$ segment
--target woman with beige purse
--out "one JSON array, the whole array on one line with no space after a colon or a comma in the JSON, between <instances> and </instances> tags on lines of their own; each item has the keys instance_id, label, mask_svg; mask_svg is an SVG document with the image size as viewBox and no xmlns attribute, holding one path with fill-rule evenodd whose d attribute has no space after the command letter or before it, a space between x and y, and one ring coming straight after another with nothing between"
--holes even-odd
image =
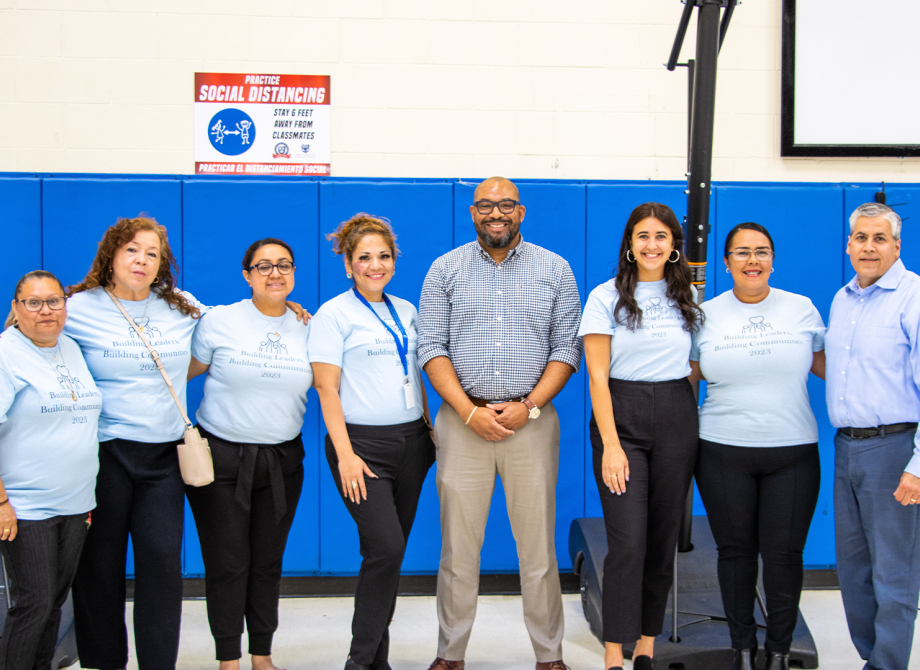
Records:
<instances>
[{"instance_id":1,"label":"woman with beige purse","mask_svg":"<svg viewBox=\"0 0 920 670\"><path fill-rule=\"evenodd\" d=\"M204 562L208 618L221 670L239 670L244 619L252 670L276 670L271 657L273 636L278 624L278 604L283 555L302 489L304 449L301 434L308 390L314 378L307 354L307 329L301 326L285 303L295 284L294 252L282 239L266 238L251 244L243 258L242 276L252 289L252 297L230 305L215 307L201 319L192 341L192 361L188 378L205 373L204 396L197 414L198 425L212 449L215 480L210 486L187 488L187 496L195 518Z\"/></svg>"},{"instance_id":2,"label":"woman with beige purse","mask_svg":"<svg viewBox=\"0 0 920 670\"><path fill-rule=\"evenodd\" d=\"M176 449L186 428L174 396L183 404L192 335L205 307L188 294L175 289L177 265L169 246L165 228L150 218L122 219L107 230L84 282L72 287L65 333L79 343L89 368L103 396L103 409L99 420L100 466L96 490L97 504L73 588L77 644L82 667L109 670L126 666L129 657L125 619L125 576L128 535L133 543L135 568L134 617L136 657L141 669L168 670L176 666L182 602L181 559L185 491ZM146 343L156 351L173 386L167 385Z\"/></svg>"}]
</instances>

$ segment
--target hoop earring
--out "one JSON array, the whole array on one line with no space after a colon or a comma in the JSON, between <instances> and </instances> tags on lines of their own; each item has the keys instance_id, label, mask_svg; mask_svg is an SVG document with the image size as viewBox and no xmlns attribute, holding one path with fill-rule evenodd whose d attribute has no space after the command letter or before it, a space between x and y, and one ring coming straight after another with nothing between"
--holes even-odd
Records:
<instances>
[{"instance_id":1,"label":"hoop earring","mask_svg":"<svg viewBox=\"0 0 920 670\"><path fill-rule=\"evenodd\" d=\"M159 283L159 278L158 275L152 283L152 285L155 285Z\"/></svg>"},{"instance_id":2,"label":"hoop earring","mask_svg":"<svg viewBox=\"0 0 920 670\"><path fill-rule=\"evenodd\" d=\"M348 272L346 274L346 278L348 279L352 279L353 277L352 273Z\"/></svg>"},{"instance_id":3,"label":"hoop earring","mask_svg":"<svg viewBox=\"0 0 920 670\"><path fill-rule=\"evenodd\" d=\"M771 268L771 275L774 271L775 273L775 267Z\"/></svg>"},{"instance_id":4,"label":"hoop earring","mask_svg":"<svg viewBox=\"0 0 920 670\"><path fill-rule=\"evenodd\" d=\"M395 268L391 274L391 276L395 276L396 272Z\"/></svg>"},{"instance_id":5,"label":"hoop earring","mask_svg":"<svg viewBox=\"0 0 920 670\"><path fill-rule=\"evenodd\" d=\"M731 272L730 268L726 267L725 271L727 274L731 274Z\"/></svg>"},{"instance_id":6,"label":"hoop earring","mask_svg":"<svg viewBox=\"0 0 920 670\"><path fill-rule=\"evenodd\" d=\"M626 258L629 263L634 263L636 262L636 258L634 254L633 255L632 259L630 259L631 249L628 249L626 253Z\"/></svg>"},{"instance_id":7,"label":"hoop earring","mask_svg":"<svg viewBox=\"0 0 920 670\"><path fill-rule=\"evenodd\" d=\"M670 253L669 256L668 262L672 263L676 263L680 260L681 256L680 251L676 249L672 249L672 254L677 252L677 258L673 260L672 261L670 257L671 255Z\"/></svg>"}]
</instances>

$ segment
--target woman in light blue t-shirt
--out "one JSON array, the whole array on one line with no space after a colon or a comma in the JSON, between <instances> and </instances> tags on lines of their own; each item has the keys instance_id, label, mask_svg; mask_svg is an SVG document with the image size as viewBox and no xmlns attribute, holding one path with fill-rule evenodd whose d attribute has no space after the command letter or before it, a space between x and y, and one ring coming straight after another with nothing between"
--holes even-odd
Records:
<instances>
[{"instance_id":1,"label":"woman in light blue t-shirt","mask_svg":"<svg viewBox=\"0 0 920 670\"><path fill-rule=\"evenodd\" d=\"M824 323L810 299L768 286L773 269L774 245L767 229L756 223L741 223L729 232L725 242L724 263L734 282L734 288L703 304L705 323L694 335L691 362L693 378L707 380L707 395L700 413L700 450L695 475L719 552L718 575L734 653L733 670L753 670L758 646L754 609L758 570L758 553L762 557L767 609L766 649L768 670L788 670L790 648L797 619L803 576L803 552L821 484L817 424L811 409L806 385L810 372L824 378Z\"/></svg>"},{"instance_id":2,"label":"woman in light blue t-shirt","mask_svg":"<svg viewBox=\"0 0 920 670\"><path fill-rule=\"evenodd\" d=\"M644 203L632 211L623 234L616 277L592 291L587 301L578 334L583 336L593 410L590 427L595 476L603 508L609 549L604 566L603 613L603 639L605 643L605 668L623 670L623 643L636 642L632 666L637 670L651 670L655 638L662 630L680 522L696 458L698 421L696 401L688 379L691 332L702 319L695 301L689 265L681 253L684 234L671 208L657 203Z\"/></svg>"},{"instance_id":3,"label":"woman in light blue t-shirt","mask_svg":"<svg viewBox=\"0 0 920 670\"><path fill-rule=\"evenodd\" d=\"M304 449L301 435L307 392L314 378L307 354L307 330L285 303L295 284L294 252L286 242L270 237L252 243L242 257L243 275L253 296L231 305L215 307L202 317L193 337L189 378L207 372L203 398L197 416L200 433L209 440L216 479L208 487L187 487L186 493L195 518L204 561L208 618L221 670L237 670L242 653L241 636L245 619L252 670L274 670L271 654L273 636L278 624L278 601L284 550L302 490Z\"/></svg>"},{"instance_id":4,"label":"woman in light blue t-shirt","mask_svg":"<svg viewBox=\"0 0 920 670\"><path fill-rule=\"evenodd\" d=\"M351 646L345 670L388 670L389 628L395 606L401 566L425 477L435 458L426 400L417 361L417 310L411 303L383 292L395 272L396 243L388 222L361 213L342 224L331 236L335 252L343 255L347 277L354 280L354 288L323 304L311 321L308 347L326 427L326 453L329 466L345 505L357 524L363 558L356 590Z\"/></svg>"},{"instance_id":5,"label":"woman in light blue t-shirt","mask_svg":"<svg viewBox=\"0 0 920 670\"><path fill-rule=\"evenodd\" d=\"M62 333L67 314L64 290L56 276L42 270L27 273L15 287L10 326L0 337L0 547L10 579L10 607L0 641L0 668L15 670L50 667L55 648L62 607L69 592L89 526L89 513L95 506L94 492L98 467L97 423L102 406L101 397L76 342Z\"/></svg>"},{"instance_id":6,"label":"woman in light blue t-shirt","mask_svg":"<svg viewBox=\"0 0 920 670\"><path fill-rule=\"evenodd\" d=\"M165 228L151 218L121 219L105 232L89 272L81 283L70 288L69 318L64 332L78 343L104 399L99 424L99 472L96 491L97 505L73 587L76 634L81 664L85 668L122 668L129 660L125 622L125 567L129 533L134 551L135 573L135 646L140 667L173 668L177 659L182 599L181 557L184 509L184 485L179 468L176 446L185 432L183 420L164 381L143 342L104 289L110 289L158 353L181 401L185 403L185 385L190 356L191 337L203 308L192 296L176 289L177 266L169 245Z\"/></svg>"}]
</instances>

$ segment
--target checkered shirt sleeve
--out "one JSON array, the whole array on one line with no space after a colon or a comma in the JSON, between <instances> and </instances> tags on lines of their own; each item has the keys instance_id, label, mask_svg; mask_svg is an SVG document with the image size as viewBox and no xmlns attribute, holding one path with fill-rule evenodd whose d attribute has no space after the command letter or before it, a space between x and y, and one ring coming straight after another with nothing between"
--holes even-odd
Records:
<instances>
[{"instance_id":1,"label":"checkered shirt sleeve","mask_svg":"<svg viewBox=\"0 0 920 670\"><path fill-rule=\"evenodd\" d=\"M523 240L499 266L475 240L435 260L424 282L419 310L418 329L418 354L421 367L437 356L449 357L465 392L484 399L508 399L529 394L537 384L549 361L561 361L578 370L582 354L582 340L576 336L582 309L577 286L569 264L556 254Z\"/></svg>"}]
</instances>

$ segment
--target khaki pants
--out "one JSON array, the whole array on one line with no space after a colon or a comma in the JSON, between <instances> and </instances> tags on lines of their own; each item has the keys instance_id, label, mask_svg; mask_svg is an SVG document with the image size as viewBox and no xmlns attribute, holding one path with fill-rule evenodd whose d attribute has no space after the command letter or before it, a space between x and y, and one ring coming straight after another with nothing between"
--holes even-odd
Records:
<instances>
[{"instance_id":1,"label":"khaki pants","mask_svg":"<svg viewBox=\"0 0 920 670\"><path fill-rule=\"evenodd\" d=\"M440 625L438 658L463 661L476 612L479 586L480 556L496 475L502 478L509 518L517 548L522 589L524 618L538 662L561 660L564 625L560 582L554 542L555 516L555 492L558 474L560 430L558 416L552 404L543 407L541 417L531 421L509 438L499 442L488 442L476 435L447 403L443 403L435 421L435 439L437 447L437 484L441 514L442 550L438 576L437 606Z\"/></svg>"}]
</instances>

